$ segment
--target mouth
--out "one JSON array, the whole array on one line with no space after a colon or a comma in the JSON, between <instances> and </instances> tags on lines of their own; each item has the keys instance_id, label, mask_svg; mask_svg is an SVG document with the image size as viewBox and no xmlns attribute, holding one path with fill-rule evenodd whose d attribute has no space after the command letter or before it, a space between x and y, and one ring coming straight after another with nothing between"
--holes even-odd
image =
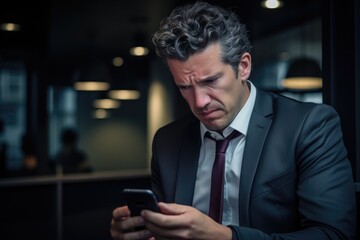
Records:
<instances>
[{"instance_id":1,"label":"mouth","mask_svg":"<svg viewBox=\"0 0 360 240\"><path fill-rule=\"evenodd\" d=\"M220 117L221 111L222 110L216 109L214 110L206 111L202 111L198 112L198 115L203 119L210 119L208 120L214 119Z\"/></svg>"}]
</instances>

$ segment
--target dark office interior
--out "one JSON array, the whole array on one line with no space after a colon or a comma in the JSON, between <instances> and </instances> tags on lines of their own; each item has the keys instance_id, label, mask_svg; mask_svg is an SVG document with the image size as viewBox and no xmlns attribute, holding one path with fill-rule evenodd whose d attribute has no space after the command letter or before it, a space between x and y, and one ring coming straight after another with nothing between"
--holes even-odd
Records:
<instances>
[{"instance_id":1,"label":"dark office interior","mask_svg":"<svg viewBox=\"0 0 360 240\"><path fill-rule=\"evenodd\" d=\"M150 172L151 142L156 129L190 111L180 95L164 62L156 56L151 41L152 34L157 28L161 19L169 14L174 7L190 1L176 0L139 0L127 1L105 0L80 0L76 1L60 0L35 1L14 0L0 3L0 14L0 146L6 148L6 160L1 163L0 194L0 239L52 239L61 240L84 239L110 239L110 225L112 209L125 203L120 192L125 187L150 188ZM211 0L207 2L233 9L247 26L253 46L252 58L253 68L250 79L257 87L283 94L301 101L311 101L332 105L340 116L345 143L352 166L359 213L360 203L360 2L355 0L344 1L336 0L283 0L280 9L264 9L261 0ZM282 84L291 62L298 57L307 57L316 61L322 69L322 86L310 89L286 89ZM69 169L59 164L56 160L64 141L63 129L72 129L76 135L74 141L86 162L86 166L80 170ZM80 82L101 82L103 89L80 89ZM145 47L137 52L129 49L140 46Z\"/></svg>"}]
</instances>

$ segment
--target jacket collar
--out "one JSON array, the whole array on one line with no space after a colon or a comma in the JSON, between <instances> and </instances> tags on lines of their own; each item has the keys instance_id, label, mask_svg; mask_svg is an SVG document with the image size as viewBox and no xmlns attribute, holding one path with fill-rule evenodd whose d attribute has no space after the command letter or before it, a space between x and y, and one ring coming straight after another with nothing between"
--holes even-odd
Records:
<instances>
[{"instance_id":1,"label":"jacket collar","mask_svg":"<svg viewBox=\"0 0 360 240\"><path fill-rule=\"evenodd\" d=\"M239 211L241 212L239 222L245 226L249 221L249 217L248 213L251 189L265 140L272 121L273 109L273 96L258 89L255 104L250 120L244 153L240 185ZM180 151L178 171L176 183L175 202L186 205L191 205L192 203L196 178L201 141L200 132L200 122L194 117L188 129L184 134Z\"/></svg>"},{"instance_id":2,"label":"jacket collar","mask_svg":"<svg viewBox=\"0 0 360 240\"><path fill-rule=\"evenodd\" d=\"M276 95L269 94L259 90L256 99L254 109L251 116L246 139L241 174L240 180L239 203L239 223L243 226L249 226L249 207L251 190L254 181L255 175L262 152L266 137L271 125L273 116L274 96Z\"/></svg>"}]
</instances>

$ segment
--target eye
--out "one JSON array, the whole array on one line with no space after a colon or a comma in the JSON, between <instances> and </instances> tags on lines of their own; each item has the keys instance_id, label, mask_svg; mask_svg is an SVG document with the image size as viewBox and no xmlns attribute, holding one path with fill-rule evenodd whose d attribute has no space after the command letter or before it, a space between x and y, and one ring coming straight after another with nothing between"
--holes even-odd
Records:
<instances>
[{"instance_id":1,"label":"eye","mask_svg":"<svg viewBox=\"0 0 360 240\"><path fill-rule=\"evenodd\" d=\"M213 77L215 78L211 78L207 79L204 81L203 82L204 85L211 85L216 83L216 81L220 78L216 77Z\"/></svg>"},{"instance_id":2,"label":"eye","mask_svg":"<svg viewBox=\"0 0 360 240\"><path fill-rule=\"evenodd\" d=\"M177 87L181 90L186 90L191 88L191 86L189 85L180 85Z\"/></svg>"},{"instance_id":3,"label":"eye","mask_svg":"<svg viewBox=\"0 0 360 240\"><path fill-rule=\"evenodd\" d=\"M218 79L212 78L214 79L208 79L204 82L207 83L212 83Z\"/></svg>"}]
</instances>

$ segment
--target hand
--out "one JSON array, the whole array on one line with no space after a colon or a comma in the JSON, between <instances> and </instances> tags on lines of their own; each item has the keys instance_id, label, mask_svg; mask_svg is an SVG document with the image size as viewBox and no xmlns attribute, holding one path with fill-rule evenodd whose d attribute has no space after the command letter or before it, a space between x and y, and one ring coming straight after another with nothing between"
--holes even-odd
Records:
<instances>
[{"instance_id":1,"label":"hand","mask_svg":"<svg viewBox=\"0 0 360 240\"><path fill-rule=\"evenodd\" d=\"M126 205L122 207L116 208L113 212L113 217L111 223L111 235L113 239L144 240L150 239L154 239L152 234L146 229L137 231L134 231L135 228L144 226L144 220L141 216L131 217L130 215L130 211Z\"/></svg>"},{"instance_id":2,"label":"hand","mask_svg":"<svg viewBox=\"0 0 360 240\"><path fill-rule=\"evenodd\" d=\"M188 239L209 240L213 239L232 240L232 232L230 228L219 224L206 215L194 208L189 206L174 204L168 204L161 202L159 206L161 213L157 213L145 210L141 214L145 223L146 228L156 236L163 238L176 239Z\"/></svg>"}]
</instances>

